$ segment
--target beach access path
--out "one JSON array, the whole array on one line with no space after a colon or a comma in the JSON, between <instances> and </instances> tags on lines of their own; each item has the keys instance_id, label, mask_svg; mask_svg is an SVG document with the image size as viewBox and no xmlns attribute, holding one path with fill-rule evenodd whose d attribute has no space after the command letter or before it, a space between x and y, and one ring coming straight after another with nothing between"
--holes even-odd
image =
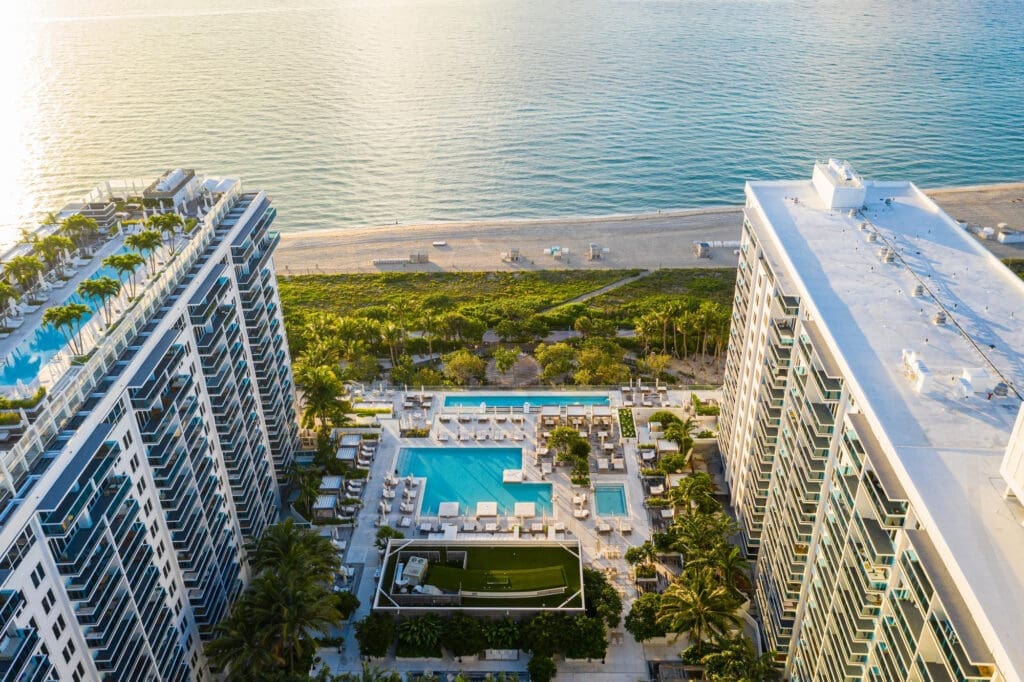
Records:
<instances>
[{"instance_id":1,"label":"beach access path","mask_svg":"<svg viewBox=\"0 0 1024 682\"><path fill-rule=\"evenodd\" d=\"M554 269L644 269L733 266L742 223L742 209L737 206L722 207L603 217L403 224L284 233L274 257L278 274L475 271L530 271ZM973 226L995 226L1002 222L1014 229L1024 229L1024 182L993 185L927 190L928 194L952 217ZM1024 257L1024 246L982 242L1000 257ZM430 262L374 265L374 259L406 259L415 253L426 254ZM694 241L725 244L710 250L711 258L696 257L692 247ZM590 244L597 244L601 258L589 261L584 255ZM556 247L569 252L568 257L557 259L543 251ZM518 249L522 259L511 263L501 257L513 249Z\"/></svg>"}]
</instances>

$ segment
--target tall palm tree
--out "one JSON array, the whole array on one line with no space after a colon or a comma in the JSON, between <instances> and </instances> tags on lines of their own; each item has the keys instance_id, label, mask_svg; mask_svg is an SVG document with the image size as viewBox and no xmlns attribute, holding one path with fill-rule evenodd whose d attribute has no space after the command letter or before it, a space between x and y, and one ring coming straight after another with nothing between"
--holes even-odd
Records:
<instances>
[{"instance_id":1,"label":"tall palm tree","mask_svg":"<svg viewBox=\"0 0 1024 682\"><path fill-rule=\"evenodd\" d=\"M45 269L41 260L33 255L18 255L10 259L5 265L4 272L15 280L24 293L33 293L39 285L39 276Z\"/></svg>"},{"instance_id":2,"label":"tall palm tree","mask_svg":"<svg viewBox=\"0 0 1024 682\"><path fill-rule=\"evenodd\" d=\"M230 680L255 680L266 679L277 667L277 663L272 652L266 643L265 626L254 617L245 598L238 601L230 614L217 624L215 631L216 637L205 646L207 655L212 665L223 670L230 670Z\"/></svg>"},{"instance_id":3,"label":"tall palm tree","mask_svg":"<svg viewBox=\"0 0 1024 682\"><path fill-rule=\"evenodd\" d=\"M707 653L700 659L705 668L705 673L710 682L774 682L782 677L775 665L775 652L768 652L758 655L751 641L743 636L720 643L720 650Z\"/></svg>"},{"instance_id":4,"label":"tall palm tree","mask_svg":"<svg viewBox=\"0 0 1024 682\"><path fill-rule=\"evenodd\" d=\"M283 522L269 527L258 542L252 557L252 567L255 572L271 570L284 566L297 570L311 581L327 582L331 580L334 570L339 566L336 551L327 539L312 531L296 525L289 519Z\"/></svg>"},{"instance_id":5,"label":"tall palm tree","mask_svg":"<svg viewBox=\"0 0 1024 682\"><path fill-rule=\"evenodd\" d=\"M35 250L41 257L47 266L52 269L56 268L64 262L66 254L75 248L75 244L68 238L55 233L38 240L35 245Z\"/></svg>"},{"instance_id":6,"label":"tall palm tree","mask_svg":"<svg viewBox=\"0 0 1024 682\"><path fill-rule=\"evenodd\" d=\"M75 214L65 219L61 224L60 233L64 236L74 242L80 251L88 249L99 232L98 224L95 219L85 217L81 214Z\"/></svg>"},{"instance_id":7,"label":"tall palm tree","mask_svg":"<svg viewBox=\"0 0 1024 682\"><path fill-rule=\"evenodd\" d=\"M693 513L678 516L673 525L675 536L673 547L684 555L687 561L708 555L716 551L723 545L727 543L727 538L735 534L737 530L735 522L723 512L707 513L698 511Z\"/></svg>"},{"instance_id":8,"label":"tall palm tree","mask_svg":"<svg viewBox=\"0 0 1024 682\"><path fill-rule=\"evenodd\" d=\"M332 420L340 418L347 410L347 404L339 399L344 392L344 387L334 370L328 366L296 363L294 369L295 383L301 387L305 408L302 420L303 427L315 429L318 423L325 429Z\"/></svg>"},{"instance_id":9,"label":"tall palm tree","mask_svg":"<svg viewBox=\"0 0 1024 682\"><path fill-rule=\"evenodd\" d=\"M165 213L152 216L148 221L148 227L161 233L166 236L169 251L169 255L173 257L176 252L176 237L178 230L185 228L185 222L179 214L175 213Z\"/></svg>"},{"instance_id":10,"label":"tall palm tree","mask_svg":"<svg viewBox=\"0 0 1024 682\"><path fill-rule=\"evenodd\" d=\"M121 282L114 278L105 276L99 278L83 280L78 286L76 290L81 296L98 300L101 304L105 325L110 326L112 317L112 312L109 301L121 291Z\"/></svg>"},{"instance_id":11,"label":"tall palm tree","mask_svg":"<svg viewBox=\"0 0 1024 682\"><path fill-rule=\"evenodd\" d=\"M699 654L708 640L725 638L743 622L736 612L739 604L709 567L683 573L662 595L657 622L665 625L675 638L684 633L688 635L691 645L696 647Z\"/></svg>"},{"instance_id":12,"label":"tall palm tree","mask_svg":"<svg viewBox=\"0 0 1024 682\"><path fill-rule=\"evenodd\" d=\"M8 319L11 314L11 307L10 302L12 298L16 303L20 296L18 292L13 286L3 279L0 279L0 317L3 321L3 326L6 327Z\"/></svg>"},{"instance_id":13,"label":"tall palm tree","mask_svg":"<svg viewBox=\"0 0 1024 682\"><path fill-rule=\"evenodd\" d=\"M317 469L313 467L302 466L293 464L289 471L289 485L299 493L295 503L298 510L308 519L312 518L312 506L319 493L319 485L323 474Z\"/></svg>"},{"instance_id":14,"label":"tall palm tree","mask_svg":"<svg viewBox=\"0 0 1024 682\"><path fill-rule=\"evenodd\" d=\"M389 320L381 325L380 332L382 342L388 347L390 359L393 367L397 365L398 357L398 349L401 345L404 339L404 332L402 328L394 322Z\"/></svg>"},{"instance_id":15,"label":"tall palm tree","mask_svg":"<svg viewBox=\"0 0 1024 682\"><path fill-rule=\"evenodd\" d=\"M714 497L716 490L715 484L709 475L703 471L683 478L675 487L670 490L670 496L675 505L682 508L685 515L696 511L714 512L720 505Z\"/></svg>"},{"instance_id":16,"label":"tall palm tree","mask_svg":"<svg viewBox=\"0 0 1024 682\"><path fill-rule=\"evenodd\" d=\"M129 285L129 294L133 299L136 294L136 272L139 266L143 265L145 261L143 257L136 253L122 253L110 255L103 259L102 264L107 267L112 267L117 273L123 285L127 274L127 281Z\"/></svg>"},{"instance_id":17,"label":"tall palm tree","mask_svg":"<svg viewBox=\"0 0 1024 682\"><path fill-rule=\"evenodd\" d=\"M148 229L141 232L127 236L124 241L125 245L144 256L148 256L151 271L155 272L156 268L155 257L156 250L163 244L161 233L157 230Z\"/></svg>"},{"instance_id":18,"label":"tall palm tree","mask_svg":"<svg viewBox=\"0 0 1024 682\"><path fill-rule=\"evenodd\" d=\"M82 356L82 348L80 342L81 324L91 311L87 305L76 303L50 307L45 311L42 318L43 324L49 324L60 331L66 338L74 354Z\"/></svg>"}]
</instances>

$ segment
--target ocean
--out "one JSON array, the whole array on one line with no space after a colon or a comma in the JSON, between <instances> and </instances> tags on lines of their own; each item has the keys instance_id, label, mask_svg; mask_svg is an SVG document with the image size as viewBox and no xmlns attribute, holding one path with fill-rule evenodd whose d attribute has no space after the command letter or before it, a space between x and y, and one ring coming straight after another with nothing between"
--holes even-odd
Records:
<instances>
[{"instance_id":1,"label":"ocean","mask_svg":"<svg viewBox=\"0 0 1024 682\"><path fill-rule=\"evenodd\" d=\"M218 0L10 0L0 30L0 242L9 243L46 213L108 177L144 177L178 165L243 179L248 186L268 189L279 209L278 228L288 231L426 221L612 214L740 203L745 179L808 177L815 158L846 157L869 178L911 179L927 187L1024 179L1024 0L785 1L781 0Z\"/></svg>"}]
</instances>

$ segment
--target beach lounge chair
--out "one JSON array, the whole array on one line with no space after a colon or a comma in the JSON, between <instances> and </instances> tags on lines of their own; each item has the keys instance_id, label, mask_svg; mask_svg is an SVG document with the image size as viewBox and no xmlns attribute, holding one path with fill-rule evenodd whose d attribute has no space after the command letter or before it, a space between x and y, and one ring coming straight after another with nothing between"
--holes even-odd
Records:
<instances>
[{"instance_id":1,"label":"beach lounge chair","mask_svg":"<svg viewBox=\"0 0 1024 682\"><path fill-rule=\"evenodd\" d=\"M496 522L490 522L485 524L485 531L490 533L494 533L499 532L500 528L499 524Z\"/></svg>"},{"instance_id":2,"label":"beach lounge chair","mask_svg":"<svg viewBox=\"0 0 1024 682\"><path fill-rule=\"evenodd\" d=\"M579 519L587 519L590 513L588 509L575 509L573 512L574 518Z\"/></svg>"},{"instance_id":3,"label":"beach lounge chair","mask_svg":"<svg viewBox=\"0 0 1024 682\"><path fill-rule=\"evenodd\" d=\"M437 438L439 442L447 442L449 439L448 433L442 432L438 434Z\"/></svg>"},{"instance_id":4,"label":"beach lounge chair","mask_svg":"<svg viewBox=\"0 0 1024 682\"><path fill-rule=\"evenodd\" d=\"M650 488L650 494L653 496L661 496L664 492L664 484L659 484L657 485L652 485Z\"/></svg>"},{"instance_id":5,"label":"beach lounge chair","mask_svg":"<svg viewBox=\"0 0 1024 682\"><path fill-rule=\"evenodd\" d=\"M610 461L606 458L599 458L597 461L597 465L598 471L609 471Z\"/></svg>"},{"instance_id":6,"label":"beach lounge chair","mask_svg":"<svg viewBox=\"0 0 1024 682\"><path fill-rule=\"evenodd\" d=\"M407 528L411 527L412 523L412 518L409 516L402 516L398 523L398 527L403 528Z\"/></svg>"},{"instance_id":7,"label":"beach lounge chair","mask_svg":"<svg viewBox=\"0 0 1024 682\"><path fill-rule=\"evenodd\" d=\"M433 531L433 524L429 522L422 522L419 527L419 531L422 533L429 533Z\"/></svg>"},{"instance_id":8,"label":"beach lounge chair","mask_svg":"<svg viewBox=\"0 0 1024 682\"><path fill-rule=\"evenodd\" d=\"M544 533L544 524L541 522L535 522L530 525L530 533Z\"/></svg>"},{"instance_id":9,"label":"beach lounge chair","mask_svg":"<svg viewBox=\"0 0 1024 682\"><path fill-rule=\"evenodd\" d=\"M407 514L413 513L415 511L415 507L412 502L402 502L400 505L400 512Z\"/></svg>"},{"instance_id":10,"label":"beach lounge chair","mask_svg":"<svg viewBox=\"0 0 1024 682\"><path fill-rule=\"evenodd\" d=\"M395 499L396 495L394 490L384 489L381 496L385 499Z\"/></svg>"}]
</instances>

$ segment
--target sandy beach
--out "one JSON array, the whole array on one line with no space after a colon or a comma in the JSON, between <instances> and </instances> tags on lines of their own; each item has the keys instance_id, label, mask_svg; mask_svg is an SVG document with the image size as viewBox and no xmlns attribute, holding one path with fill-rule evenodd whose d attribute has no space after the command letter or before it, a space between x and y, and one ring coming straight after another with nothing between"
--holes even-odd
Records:
<instances>
[{"instance_id":1,"label":"sandy beach","mask_svg":"<svg viewBox=\"0 0 1024 682\"><path fill-rule=\"evenodd\" d=\"M280 274L409 271L475 271L607 268L720 267L735 265L733 242L739 239L742 220L741 208L730 206L632 215L531 220L484 221L378 226L283 234L274 260ZM993 226L1004 222L1011 228L1024 229L1024 182L992 185L925 190L952 217L973 226ZM1024 257L1023 245L1006 245L983 241L998 257ZM430 262L414 264L374 265L374 259L408 259L412 253L426 254ZM694 241L727 243L711 250L711 258L697 258L691 250ZM567 258L557 259L543 252L555 245L570 252ZM590 244L598 244L601 258L591 261L584 256ZM512 249L519 249L521 260L512 263L501 258Z\"/></svg>"}]
</instances>

